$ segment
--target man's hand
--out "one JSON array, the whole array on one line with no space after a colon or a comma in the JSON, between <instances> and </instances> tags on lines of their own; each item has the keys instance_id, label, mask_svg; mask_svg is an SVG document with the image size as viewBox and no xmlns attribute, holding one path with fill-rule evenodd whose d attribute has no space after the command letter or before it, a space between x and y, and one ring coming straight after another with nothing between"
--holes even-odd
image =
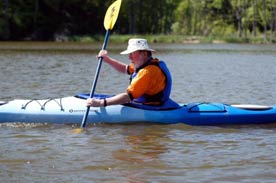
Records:
<instances>
[{"instance_id":1,"label":"man's hand","mask_svg":"<svg viewBox=\"0 0 276 183\"><path fill-rule=\"evenodd\" d=\"M89 98L88 98L86 102L87 107L88 106L95 107L103 107L104 105L104 100L103 99Z\"/></svg>"},{"instance_id":2,"label":"man's hand","mask_svg":"<svg viewBox=\"0 0 276 183\"><path fill-rule=\"evenodd\" d=\"M108 59L108 51L106 50L100 50L100 51L97 57L99 58L102 57L105 61L107 57Z\"/></svg>"}]
</instances>

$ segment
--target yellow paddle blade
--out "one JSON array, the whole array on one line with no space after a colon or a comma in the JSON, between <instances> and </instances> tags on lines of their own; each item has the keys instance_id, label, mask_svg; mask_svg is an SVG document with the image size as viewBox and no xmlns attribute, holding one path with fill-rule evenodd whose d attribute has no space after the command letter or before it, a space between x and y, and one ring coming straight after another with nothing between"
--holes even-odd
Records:
<instances>
[{"instance_id":1,"label":"yellow paddle blade","mask_svg":"<svg viewBox=\"0 0 276 183\"><path fill-rule=\"evenodd\" d=\"M121 1L123 0L118 0L116 1L112 4L111 4L107 10L107 11L105 15L104 22L104 26L106 30L112 30L113 27L116 22L119 12L121 4Z\"/></svg>"},{"instance_id":2,"label":"yellow paddle blade","mask_svg":"<svg viewBox=\"0 0 276 183\"><path fill-rule=\"evenodd\" d=\"M70 134L79 134L83 132L85 130L82 128L75 128L77 129L72 129L70 132Z\"/></svg>"}]
</instances>

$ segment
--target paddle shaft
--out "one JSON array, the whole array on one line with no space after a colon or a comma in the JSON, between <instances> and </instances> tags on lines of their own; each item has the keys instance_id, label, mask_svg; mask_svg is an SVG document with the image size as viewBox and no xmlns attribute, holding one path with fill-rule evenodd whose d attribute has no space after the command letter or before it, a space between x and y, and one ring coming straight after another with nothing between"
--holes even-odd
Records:
<instances>
[{"instance_id":1,"label":"paddle shaft","mask_svg":"<svg viewBox=\"0 0 276 183\"><path fill-rule=\"evenodd\" d=\"M104 58L100 57L99 56L98 63L96 71L93 82L89 97L92 98L93 98L96 87L96 86L98 79L102 63L103 59ZM90 106L87 106L87 108L82 120L81 127L82 128L84 128L86 125L86 123L90 109ZM109 28L106 32L104 42L102 48L102 50L106 50L107 45L110 33L110 29Z\"/></svg>"}]
</instances>

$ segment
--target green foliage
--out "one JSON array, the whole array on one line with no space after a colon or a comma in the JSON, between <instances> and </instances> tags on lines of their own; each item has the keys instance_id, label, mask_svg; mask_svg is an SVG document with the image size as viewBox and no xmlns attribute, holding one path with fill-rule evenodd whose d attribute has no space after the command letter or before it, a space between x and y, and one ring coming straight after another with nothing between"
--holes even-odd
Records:
<instances>
[{"instance_id":1,"label":"green foliage","mask_svg":"<svg viewBox=\"0 0 276 183\"><path fill-rule=\"evenodd\" d=\"M133 35L149 35L156 34L163 35L152 41L163 42L165 35L209 36L221 37L228 36L241 38L259 34L270 35L271 42L275 40L276 22L276 0L173 0L152 0L148 1L134 0L123 0L119 16L112 33L118 34ZM23 0L4 0L0 2L0 40L61 40L84 41L96 41L99 39L97 35L103 35L105 31L103 24L104 15L108 7L114 0Z\"/></svg>"}]
</instances>

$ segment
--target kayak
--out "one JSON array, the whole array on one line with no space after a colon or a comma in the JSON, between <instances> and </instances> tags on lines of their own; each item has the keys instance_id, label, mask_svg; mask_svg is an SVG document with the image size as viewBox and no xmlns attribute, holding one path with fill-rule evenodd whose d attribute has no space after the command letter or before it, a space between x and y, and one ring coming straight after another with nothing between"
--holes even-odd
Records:
<instances>
[{"instance_id":1,"label":"kayak","mask_svg":"<svg viewBox=\"0 0 276 183\"><path fill-rule=\"evenodd\" d=\"M232 105L221 103L209 103L203 102L184 104L179 104L171 100L168 104L161 106L152 106L130 103L119 105L115 105L104 107L90 107L87 123L136 123L140 122L145 123L156 123L169 124L182 123L190 125L227 125L250 124L261 124L276 123L276 106L246 105ZM73 124L81 124L83 116L87 108L86 105L86 100L89 95L87 94L80 94L80 95L51 99L35 100L17 99L7 102L0 102L0 123L13 122L38 123ZM102 98L110 97L110 95L97 94L93 97Z\"/></svg>"}]
</instances>

